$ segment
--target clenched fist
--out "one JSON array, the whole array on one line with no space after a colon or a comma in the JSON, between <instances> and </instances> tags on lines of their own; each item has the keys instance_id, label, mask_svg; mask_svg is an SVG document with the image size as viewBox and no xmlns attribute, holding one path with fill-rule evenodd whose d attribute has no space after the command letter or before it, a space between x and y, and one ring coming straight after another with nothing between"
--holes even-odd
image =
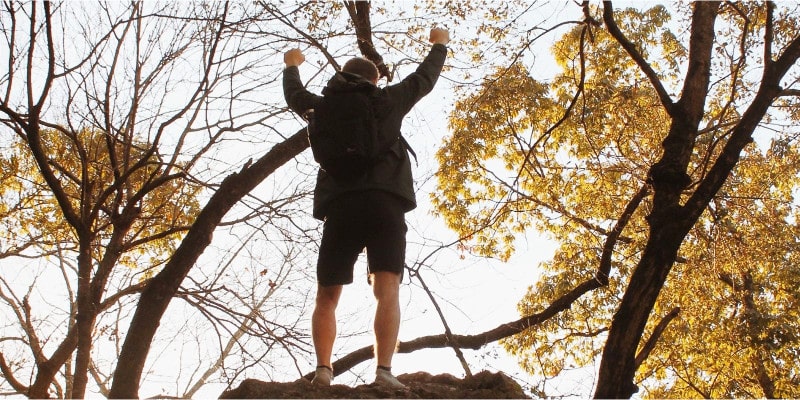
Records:
<instances>
[{"instance_id":1,"label":"clenched fist","mask_svg":"<svg viewBox=\"0 0 800 400\"><path fill-rule=\"evenodd\" d=\"M305 61L305 57L300 49L295 48L290 50L285 53L284 58L284 62L286 65L286 67L297 66L301 65Z\"/></svg>"},{"instance_id":2,"label":"clenched fist","mask_svg":"<svg viewBox=\"0 0 800 400\"><path fill-rule=\"evenodd\" d=\"M430 32L430 42L434 44L441 44L446 45L450 39L448 30L440 28L432 28Z\"/></svg>"}]
</instances>

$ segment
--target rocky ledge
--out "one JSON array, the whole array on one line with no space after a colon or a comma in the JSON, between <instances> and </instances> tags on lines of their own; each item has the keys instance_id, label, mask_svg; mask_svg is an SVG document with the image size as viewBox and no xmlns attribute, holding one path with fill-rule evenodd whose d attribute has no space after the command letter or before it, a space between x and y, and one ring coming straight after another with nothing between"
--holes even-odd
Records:
<instances>
[{"instance_id":1,"label":"rocky ledge","mask_svg":"<svg viewBox=\"0 0 800 400\"><path fill-rule=\"evenodd\" d=\"M306 378L291 382L265 382L254 379L244 380L239 387L222 393L220 399L309 399L332 398L367 399L392 398L433 399L439 398L484 399L520 399L529 398L518 383L504 374L483 371L461 380L449 374L433 375L423 372L399 375L398 379L407 385L407 389L397 390L388 389L372 384L353 387L335 384L328 387L314 386Z\"/></svg>"}]
</instances>

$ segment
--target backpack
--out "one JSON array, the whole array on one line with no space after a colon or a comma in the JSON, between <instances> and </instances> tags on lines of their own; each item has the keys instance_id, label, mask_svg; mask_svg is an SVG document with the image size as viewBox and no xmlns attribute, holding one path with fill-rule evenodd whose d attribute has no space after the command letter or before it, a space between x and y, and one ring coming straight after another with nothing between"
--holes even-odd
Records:
<instances>
[{"instance_id":1,"label":"backpack","mask_svg":"<svg viewBox=\"0 0 800 400\"><path fill-rule=\"evenodd\" d=\"M336 88L326 87L323 91L323 99L315 108L307 113L309 142L314 158L323 170L336 181L347 182L357 180L365 175L375 164L380 154L378 147L378 119L376 115L375 98L380 89L368 83L359 84Z\"/></svg>"}]
</instances>

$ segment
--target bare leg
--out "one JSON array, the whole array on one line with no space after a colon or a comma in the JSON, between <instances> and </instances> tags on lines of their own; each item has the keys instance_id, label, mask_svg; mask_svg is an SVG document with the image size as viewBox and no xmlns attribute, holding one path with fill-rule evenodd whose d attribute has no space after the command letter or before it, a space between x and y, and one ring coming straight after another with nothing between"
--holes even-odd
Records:
<instances>
[{"instance_id":1,"label":"bare leg","mask_svg":"<svg viewBox=\"0 0 800 400\"><path fill-rule=\"evenodd\" d=\"M331 360L333 345L337 332L335 311L342 291L342 285L326 286L318 285L315 308L312 317L312 338L317 359L317 365L331 367Z\"/></svg>"},{"instance_id":2,"label":"bare leg","mask_svg":"<svg viewBox=\"0 0 800 400\"><path fill-rule=\"evenodd\" d=\"M377 272L372 275L373 286L373 290L377 303L374 325L375 337L376 337L375 350L377 365L385 367L391 367L393 357L397 343L400 321L399 293L400 275L390 272Z\"/></svg>"}]
</instances>

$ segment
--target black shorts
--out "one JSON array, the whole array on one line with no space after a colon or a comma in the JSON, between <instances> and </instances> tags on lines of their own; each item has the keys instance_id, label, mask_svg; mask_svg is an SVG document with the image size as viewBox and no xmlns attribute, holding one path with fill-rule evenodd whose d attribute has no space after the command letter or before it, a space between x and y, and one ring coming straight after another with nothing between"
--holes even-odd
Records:
<instances>
[{"instance_id":1,"label":"black shorts","mask_svg":"<svg viewBox=\"0 0 800 400\"><path fill-rule=\"evenodd\" d=\"M395 195L381 190L372 190L347 193L334 200L327 209L327 215L325 219L317 266L317 278L319 284L325 286L349 284L353 282L354 265L360 253L366 248L369 273L380 271L392 272L403 275L405 262L406 236L405 212L402 199Z\"/></svg>"}]
</instances>

